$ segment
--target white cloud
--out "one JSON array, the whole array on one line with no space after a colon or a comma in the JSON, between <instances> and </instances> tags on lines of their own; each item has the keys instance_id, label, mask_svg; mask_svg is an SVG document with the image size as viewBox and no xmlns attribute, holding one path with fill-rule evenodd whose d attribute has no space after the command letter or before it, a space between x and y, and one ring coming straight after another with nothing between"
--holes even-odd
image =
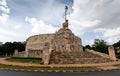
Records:
<instances>
[{"instance_id":1,"label":"white cloud","mask_svg":"<svg viewBox=\"0 0 120 76\"><path fill-rule=\"evenodd\" d=\"M0 28L0 41L4 42L15 41L25 41L26 37L27 39L28 33L22 32L11 30L11 27L10 29L8 28L9 29L5 28Z\"/></svg>"},{"instance_id":2,"label":"white cloud","mask_svg":"<svg viewBox=\"0 0 120 76\"><path fill-rule=\"evenodd\" d=\"M9 13L10 11L10 9L3 6L0 6L0 10L4 12L5 13Z\"/></svg>"},{"instance_id":3,"label":"white cloud","mask_svg":"<svg viewBox=\"0 0 120 76\"><path fill-rule=\"evenodd\" d=\"M16 31L16 32L10 29L2 28L0 28L0 36L1 34L0 39L2 42L12 41L19 40L16 38L20 38L24 36L24 32L23 34L20 34L20 33Z\"/></svg>"},{"instance_id":4,"label":"white cloud","mask_svg":"<svg viewBox=\"0 0 120 76\"><path fill-rule=\"evenodd\" d=\"M29 31L30 27L29 27L24 24L17 21L9 20L8 20L6 24L2 24L0 28L0 33L1 37L0 35L0 41L5 42L12 41L10 42L15 41L25 41L27 37L31 35L31 32Z\"/></svg>"},{"instance_id":5,"label":"white cloud","mask_svg":"<svg viewBox=\"0 0 120 76\"><path fill-rule=\"evenodd\" d=\"M22 27L22 25L15 25L14 28L16 30L20 30Z\"/></svg>"},{"instance_id":6,"label":"white cloud","mask_svg":"<svg viewBox=\"0 0 120 76\"><path fill-rule=\"evenodd\" d=\"M0 3L0 5L7 7L7 5L6 0L1 0Z\"/></svg>"},{"instance_id":7,"label":"white cloud","mask_svg":"<svg viewBox=\"0 0 120 76\"><path fill-rule=\"evenodd\" d=\"M6 0L2 0L1 2L0 0L0 9L2 12L2 14L0 16L0 23L6 23L9 17L9 15L8 15L10 12L10 8L8 8Z\"/></svg>"},{"instance_id":8,"label":"white cloud","mask_svg":"<svg viewBox=\"0 0 120 76\"><path fill-rule=\"evenodd\" d=\"M44 33L53 33L58 30L57 29L57 28L54 27L50 24L46 24L44 21L40 20L35 19L37 18L32 18L26 17L25 21L31 24L33 28L32 27L32 32L36 34L41 33L41 34Z\"/></svg>"},{"instance_id":9,"label":"white cloud","mask_svg":"<svg viewBox=\"0 0 120 76\"><path fill-rule=\"evenodd\" d=\"M94 44L94 40L92 39L88 40L83 41L88 44L86 45L90 45Z\"/></svg>"},{"instance_id":10,"label":"white cloud","mask_svg":"<svg viewBox=\"0 0 120 76\"><path fill-rule=\"evenodd\" d=\"M111 37L115 36L120 35L120 27L118 28L110 28L112 29L102 28L96 29L95 32L102 32L105 37Z\"/></svg>"},{"instance_id":11,"label":"white cloud","mask_svg":"<svg viewBox=\"0 0 120 76\"><path fill-rule=\"evenodd\" d=\"M101 32L105 38L108 38L106 39L109 44L112 44L118 41L118 38L120 38L120 27L116 28L109 28L111 29L105 28L99 28L94 31L97 32Z\"/></svg>"},{"instance_id":12,"label":"white cloud","mask_svg":"<svg viewBox=\"0 0 120 76\"><path fill-rule=\"evenodd\" d=\"M93 27L99 24L100 22L100 20L96 20L90 21L89 20L83 21L77 21L77 19L75 20L71 20L71 24L74 25L78 25L83 28Z\"/></svg>"},{"instance_id":13,"label":"white cloud","mask_svg":"<svg viewBox=\"0 0 120 76\"><path fill-rule=\"evenodd\" d=\"M3 13L0 17L0 23L6 23L9 17L9 15Z\"/></svg>"},{"instance_id":14,"label":"white cloud","mask_svg":"<svg viewBox=\"0 0 120 76\"><path fill-rule=\"evenodd\" d=\"M91 29L92 28L96 26L98 26L101 21L100 20L88 21L90 20L84 21L77 21L77 19L75 20L71 20L70 23L71 21L70 26L71 30L72 29L75 34L80 36Z\"/></svg>"},{"instance_id":15,"label":"white cloud","mask_svg":"<svg viewBox=\"0 0 120 76\"><path fill-rule=\"evenodd\" d=\"M120 8L117 7L120 7L120 1L116 0L74 0L73 6L72 9L73 7L73 12L70 16L70 25L71 23L70 27L74 32L76 34L81 37L82 35L83 37L84 33L89 32L95 32L96 34L96 38L98 38L98 37L97 33L101 33L103 35L99 35L99 37L104 38L103 39L111 44L116 42L119 37L120 39L120 25L119 27L120 21ZM85 42L84 39L83 42ZM89 41L92 39L88 40Z\"/></svg>"},{"instance_id":16,"label":"white cloud","mask_svg":"<svg viewBox=\"0 0 120 76\"><path fill-rule=\"evenodd\" d=\"M93 11L95 11L93 7L94 6L88 7L87 8L89 1L90 0L83 0L85 1L81 0L74 0L73 8L73 12L70 16L70 25L71 23L70 27L76 35L80 36L84 35L85 32L87 32L91 31L96 27L100 25L102 21L98 18L94 18L95 13L94 15L95 12Z\"/></svg>"}]
</instances>

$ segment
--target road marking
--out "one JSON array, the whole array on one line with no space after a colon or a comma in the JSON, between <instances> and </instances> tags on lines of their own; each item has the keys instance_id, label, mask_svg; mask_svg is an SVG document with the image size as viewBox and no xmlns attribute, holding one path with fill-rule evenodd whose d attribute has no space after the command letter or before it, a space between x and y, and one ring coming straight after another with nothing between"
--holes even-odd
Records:
<instances>
[{"instance_id":1,"label":"road marking","mask_svg":"<svg viewBox=\"0 0 120 76\"><path fill-rule=\"evenodd\" d=\"M33 70L36 72L38 72L38 70Z\"/></svg>"},{"instance_id":2,"label":"road marking","mask_svg":"<svg viewBox=\"0 0 120 76\"><path fill-rule=\"evenodd\" d=\"M41 72L45 72L45 70L40 70Z\"/></svg>"},{"instance_id":3,"label":"road marking","mask_svg":"<svg viewBox=\"0 0 120 76\"><path fill-rule=\"evenodd\" d=\"M62 72L66 72L64 69Z\"/></svg>"},{"instance_id":4,"label":"road marking","mask_svg":"<svg viewBox=\"0 0 120 76\"><path fill-rule=\"evenodd\" d=\"M52 72L52 70L48 70L48 72Z\"/></svg>"},{"instance_id":5,"label":"road marking","mask_svg":"<svg viewBox=\"0 0 120 76\"><path fill-rule=\"evenodd\" d=\"M55 70L55 72L59 72L59 70Z\"/></svg>"},{"instance_id":6,"label":"road marking","mask_svg":"<svg viewBox=\"0 0 120 76\"><path fill-rule=\"evenodd\" d=\"M33 71L31 70L26 70L29 71Z\"/></svg>"}]
</instances>

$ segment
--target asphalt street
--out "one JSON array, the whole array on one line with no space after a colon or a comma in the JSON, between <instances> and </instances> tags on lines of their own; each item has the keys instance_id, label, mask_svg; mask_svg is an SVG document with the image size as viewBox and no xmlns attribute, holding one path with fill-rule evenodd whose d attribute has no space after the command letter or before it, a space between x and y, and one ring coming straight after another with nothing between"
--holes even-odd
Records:
<instances>
[{"instance_id":1,"label":"asphalt street","mask_svg":"<svg viewBox=\"0 0 120 76\"><path fill-rule=\"evenodd\" d=\"M4 70L0 70L0 76L120 76L120 70L104 71L100 71L92 72L40 72L26 71L18 71Z\"/></svg>"}]
</instances>

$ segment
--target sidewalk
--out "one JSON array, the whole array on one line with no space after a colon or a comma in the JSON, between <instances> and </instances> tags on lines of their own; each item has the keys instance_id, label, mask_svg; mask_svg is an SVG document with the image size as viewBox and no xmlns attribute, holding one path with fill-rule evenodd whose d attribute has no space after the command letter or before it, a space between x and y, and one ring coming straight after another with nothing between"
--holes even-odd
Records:
<instances>
[{"instance_id":1,"label":"sidewalk","mask_svg":"<svg viewBox=\"0 0 120 76\"><path fill-rule=\"evenodd\" d=\"M115 65L120 64L120 61L116 61L107 63L103 63L93 64L56 64L44 65L32 63L26 63L16 62L12 62L5 60L7 58L0 58L0 64L10 65L17 66L28 66L41 67L97 67L104 70L105 68L105 70L108 69L117 69L119 68L112 65Z\"/></svg>"},{"instance_id":2,"label":"sidewalk","mask_svg":"<svg viewBox=\"0 0 120 76\"><path fill-rule=\"evenodd\" d=\"M120 69L119 67L113 66L105 66L101 67L97 67L98 69L107 70L118 69Z\"/></svg>"}]
</instances>

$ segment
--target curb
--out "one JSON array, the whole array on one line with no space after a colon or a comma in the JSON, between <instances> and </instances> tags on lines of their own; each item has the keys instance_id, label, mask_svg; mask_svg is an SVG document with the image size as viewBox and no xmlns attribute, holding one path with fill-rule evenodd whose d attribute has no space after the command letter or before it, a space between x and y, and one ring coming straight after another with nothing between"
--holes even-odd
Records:
<instances>
[{"instance_id":1,"label":"curb","mask_svg":"<svg viewBox=\"0 0 120 76\"><path fill-rule=\"evenodd\" d=\"M101 69L97 70L88 70L82 71L84 70L79 71L75 71L71 70L68 71L64 70L60 71L62 70L31 70L19 69L6 68L0 68L0 70L4 70L17 71L22 71L35 72L95 72L106 71L110 71L114 70L112 71L116 70L120 70L120 68L116 69L112 69L104 70Z\"/></svg>"}]
</instances>

